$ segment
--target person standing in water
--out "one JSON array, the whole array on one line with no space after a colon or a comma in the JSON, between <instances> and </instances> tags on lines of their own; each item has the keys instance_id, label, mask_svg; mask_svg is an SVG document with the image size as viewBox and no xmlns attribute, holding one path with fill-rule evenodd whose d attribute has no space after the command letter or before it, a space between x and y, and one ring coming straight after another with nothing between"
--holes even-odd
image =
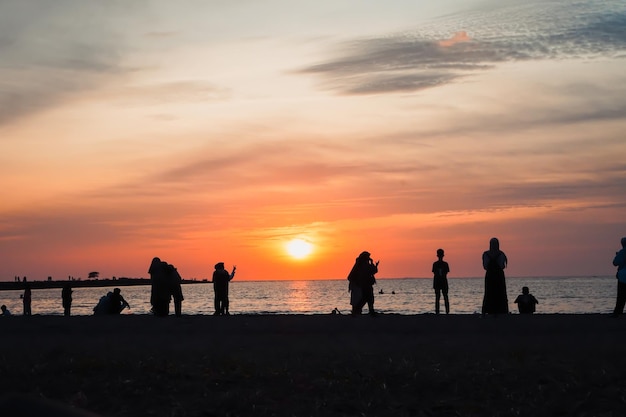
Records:
<instances>
[{"instance_id":1,"label":"person standing in water","mask_svg":"<svg viewBox=\"0 0 626 417\"><path fill-rule=\"evenodd\" d=\"M215 265L212 282L213 282L215 296L214 301L215 310L214 315L229 315L229 297L228 293L229 287L229 283L234 277L236 269L234 265L231 274L224 268L224 262L220 262Z\"/></svg>"},{"instance_id":2,"label":"person standing in water","mask_svg":"<svg viewBox=\"0 0 626 417\"><path fill-rule=\"evenodd\" d=\"M448 262L443 261L444 253L444 249L438 249L436 252L438 260L433 263L432 270L434 275L433 282L433 287L435 291L436 298L435 303L435 310L436 314L440 314L440 302L441 294L443 294L446 314L449 314L450 308L449 303L447 274L450 272Z\"/></svg>"},{"instance_id":3,"label":"person standing in water","mask_svg":"<svg viewBox=\"0 0 626 417\"><path fill-rule=\"evenodd\" d=\"M489 250L484 252L482 258L483 266L486 271L485 278L484 298L482 308L482 314L508 314L509 311L504 270L508 264L508 260L504 252L500 250L498 239L494 237L490 241L490 246Z\"/></svg>"}]
</instances>

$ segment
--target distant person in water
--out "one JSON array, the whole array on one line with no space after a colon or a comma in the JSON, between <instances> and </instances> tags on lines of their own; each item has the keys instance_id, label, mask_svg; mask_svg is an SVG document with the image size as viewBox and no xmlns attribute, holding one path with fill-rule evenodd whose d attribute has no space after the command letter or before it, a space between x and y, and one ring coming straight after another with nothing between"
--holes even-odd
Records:
<instances>
[{"instance_id":1,"label":"distant person in water","mask_svg":"<svg viewBox=\"0 0 626 417\"><path fill-rule=\"evenodd\" d=\"M155 316L163 317L169 315L169 306L171 298L171 289L168 270L168 264L156 256L152 261L148 271L151 278L151 293L150 302L152 306L152 311Z\"/></svg>"},{"instance_id":2,"label":"distant person in water","mask_svg":"<svg viewBox=\"0 0 626 417\"><path fill-rule=\"evenodd\" d=\"M1 307L0 305L1 315L6 316L11 316L11 313L6 306L7 305L2 305Z\"/></svg>"},{"instance_id":3,"label":"distant person in water","mask_svg":"<svg viewBox=\"0 0 626 417\"><path fill-rule=\"evenodd\" d=\"M62 305L64 309L64 316L70 316L71 312L72 297L72 293L73 291L70 284L66 283L63 287L62 292Z\"/></svg>"},{"instance_id":4,"label":"distant person in water","mask_svg":"<svg viewBox=\"0 0 626 417\"><path fill-rule=\"evenodd\" d=\"M29 283L25 283L24 286L24 291L22 299L23 299L23 314L29 317L32 313L31 309L32 299L32 295L31 288ZM26 277L24 277L24 281L26 281Z\"/></svg>"},{"instance_id":5,"label":"distant person in water","mask_svg":"<svg viewBox=\"0 0 626 417\"><path fill-rule=\"evenodd\" d=\"M438 249L436 252L438 260L433 263L432 270L434 276L433 281L433 288L434 288L436 297L435 302L435 310L436 314L440 314L440 298L443 293L446 314L449 314L450 308L449 303L447 274L450 272L448 262L443 261L444 253L444 249Z\"/></svg>"},{"instance_id":6,"label":"distant person in water","mask_svg":"<svg viewBox=\"0 0 626 417\"><path fill-rule=\"evenodd\" d=\"M374 303L374 295L373 286L376 282L375 275L378 271L378 267L379 261L373 261L369 252L364 251L357 257L353 266L348 276L349 286L348 288L351 294L350 302L352 306L352 315L360 315L364 306L368 304L368 313L375 316Z\"/></svg>"},{"instance_id":7,"label":"distant person in water","mask_svg":"<svg viewBox=\"0 0 626 417\"><path fill-rule=\"evenodd\" d=\"M226 270L223 262L220 262L215 265L215 271L214 269L212 280L214 288L214 296L215 294L214 302L215 310L214 315L229 315L229 283L234 277L236 269L234 265L231 274Z\"/></svg>"},{"instance_id":8,"label":"distant person in water","mask_svg":"<svg viewBox=\"0 0 626 417\"><path fill-rule=\"evenodd\" d=\"M182 292L182 279L176 268L173 265L169 264L167 266L167 275L169 283L170 291L174 304L175 311L175 315L179 318L182 314L182 302L184 299Z\"/></svg>"},{"instance_id":9,"label":"distant person in water","mask_svg":"<svg viewBox=\"0 0 626 417\"><path fill-rule=\"evenodd\" d=\"M507 314L509 311L504 270L507 266L508 260L504 252L500 251L499 240L496 238L491 238L489 246L489 250L484 252L482 256L483 267L486 271L485 278L484 298L482 308L482 314Z\"/></svg>"},{"instance_id":10,"label":"distant person in water","mask_svg":"<svg viewBox=\"0 0 626 417\"><path fill-rule=\"evenodd\" d=\"M617 271L616 275L617 281L617 296L616 305L612 316L617 317L622 314L623 314L626 303L626 237L621 238L622 249L617 252L613 260L613 265L617 267Z\"/></svg>"},{"instance_id":11,"label":"distant person in water","mask_svg":"<svg viewBox=\"0 0 626 417\"><path fill-rule=\"evenodd\" d=\"M518 309L520 314L532 314L535 312L538 301L531 293L530 295L529 288L525 285L522 289L522 294L518 295L518 296L514 302L518 305Z\"/></svg>"}]
</instances>

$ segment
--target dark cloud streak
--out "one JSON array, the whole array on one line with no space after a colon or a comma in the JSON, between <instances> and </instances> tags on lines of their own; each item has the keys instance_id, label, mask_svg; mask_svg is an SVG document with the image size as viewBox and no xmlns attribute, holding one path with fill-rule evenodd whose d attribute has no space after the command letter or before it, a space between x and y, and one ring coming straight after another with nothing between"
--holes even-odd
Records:
<instances>
[{"instance_id":1,"label":"dark cloud streak","mask_svg":"<svg viewBox=\"0 0 626 417\"><path fill-rule=\"evenodd\" d=\"M0 53L2 57L0 89L0 126L53 106L76 93L96 87L112 77L121 75L128 71L120 65L125 48L119 25L124 16L140 5L136 1L133 6L118 1L102 2L87 0L78 2L61 0L50 3L42 0L18 1L9 0L0 4Z\"/></svg>"},{"instance_id":2,"label":"dark cloud streak","mask_svg":"<svg viewBox=\"0 0 626 417\"><path fill-rule=\"evenodd\" d=\"M615 4L614 10L594 3L574 3L562 1L548 4L536 3L525 7L499 8L495 10L458 16L451 16L436 23L441 27L449 27L450 31L444 36L451 36L455 32L468 31L470 35L465 42L442 41L441 35L433 34L434 30L427 28L409 35L403 34L382 38L361 40L346 44L336 59L302 69L300 73L320 75L325 81L324 85L342 94L361 94L407 92L416 91L449 83L477 71L491 68L499 63L516 61L619 56L626 50L626 6Z\"/></svg>"}]
</instances>

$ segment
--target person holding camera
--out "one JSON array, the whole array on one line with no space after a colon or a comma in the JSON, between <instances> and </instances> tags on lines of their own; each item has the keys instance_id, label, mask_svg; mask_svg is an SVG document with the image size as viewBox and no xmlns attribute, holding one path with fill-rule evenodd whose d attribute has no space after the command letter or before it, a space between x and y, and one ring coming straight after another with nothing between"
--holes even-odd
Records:
<instances>
[{"instance_id":1,"label":"person holding camera","mask_svg":"<svg viewBox=\"0 0 626 417\"><path fill-rule=\"evenodd\" d=\"M360 315L366 303L368 306L368 312L371 316L376 315L374 308L374 295L373 286L376 282L375 275L378 271L378 267L379 261L374 262L371 258L369 252L363 251L356 259L355 263L348 276L349 288L351 295L352 315Z\"/></svg>"}]
</instances>

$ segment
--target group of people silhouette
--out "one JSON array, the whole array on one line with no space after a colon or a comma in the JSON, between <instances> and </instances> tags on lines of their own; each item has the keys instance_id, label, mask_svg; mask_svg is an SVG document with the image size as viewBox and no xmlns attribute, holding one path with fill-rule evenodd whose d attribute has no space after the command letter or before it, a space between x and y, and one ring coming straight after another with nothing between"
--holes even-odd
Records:
<instances>
[{"instance_id":1,"label":"group of people silhouette","mask_svg":"<svg viewBox=\"0 0 626 417\"><path fill-rule=\"evenodd\" d=\"M175 315L179 317L182 313L182 302L184 299L182 292L182 278L175 267L157 257L154 257L148 270L151 280L151 290L150 303L152 306L152 311L155 316L165 316L169 315L169 305L172 298L174 302Z\"/></svg>"},{"instance_id":2,"label":"group of people silhouette","mask_svg":"<svg viewBox=\"0 0 626 417\"><path fill-rule=\"evenodd\" d=\"M121 313L125 307L131 309L129 304L124 298L121 294L120 288L116 288L111 292L110 290L106 295L101 297L98 303L93 310L95 315L116 315ZM69 315L69 311L65 309L64 313L68 313L65 315Z\"/></svg>"},{"instance_id":3,"label":"group of people silhouette","mask_svg":"<svg viewBox=\"0 0 626 417\"><path fill-rule=\"evenodd\" d=\"M482 254L482 261L485 272L484 296L482 306L482 314L496 315L509 313L506 285L504 270L507 266L508 260L505 253L500 250L499 240L494 237L489 241L489 249ZM373 286L376 282L375 275L378 271L379 261L373 262L370 252L364 251L357 257L354 265L348 275L350 298L352 309L351 313L356 316L362 314L363 307L367 304L369 315L375 315ZM436 250L437 260L432 264L433 282L433 288L435 292L435 313L440 315L440 301L443 294L446 315L450 313L450 305L448 293L449 289L447 277L450 271L449 264L443 260L445 253L441 248ZM523 287L522 292L515 301L521 314L531 314L535 312L535 307L538 303L537 299L530 293L528 287ZM626 278L623 291L624 302L626 305Z\"/></svg>"},{"instance_id":4,"label":"group of people silhouette","mask_svg":"<svg viewBox=\"0 0 626 417\"><path fill-rule=\"evenodd\" d=\"M152 261L148 270L151 281L151 295L150 302L152 306L152 311L155 316L165 316L169 315L169 304L173 299L175 314L177 316L181 316L182 312L182 302L184 299L182 292L182 278L174 266L163 261L156 256ZM224 262L218 262L213 273L212 280L215 295L214 302L215 311L213 315L229 315L229 298L228 291L230 282L235 276L236 266L233 267L232 272L229 273L225 268Z\"/></svg>"},{"instance_id":5,"label":"group of people silhouette","mask_svg":"<svg viewBox=\"0 0 626 417\"><path fill-rule=\"evenodd\" d=\"M504 270L509 262L507 256L500 248L500 241L494 237L489 241L489 249L482 253L482 261L485 272L484 285L484 293L481 311L483 315L500 315L509 313L505 274ZM154 257L148 270L151 281L150 302L154 316L169 316L170 301L174 301L174 312L176 316L182 316L182 278L174 266ZM348 290L350 294L351 314L355 316L363 314L363 308L367 305L369 315L376 315L373 285L377 283L375 276L378 272L379 261L374 262L369 252L363 251L359 255L348 275ZM226 270L223 262L218 262L213 273L212 280L214 291L214 315L229 315L229 283L235 277L236 265L230 273ZM432 264L433 288L435 292L435 313L440 315L440 301L443 296L446 315L450 313L449 289L447 277L450 271L449 264L443 260L445 253L443 249L436 249L437 260ZM623 314L626 303L626 236L621 241L622 248L615 255L613 265L617 267L617 300L612 316L617 317ZM100 299L94 310L94 314L120 314L124 308L131 308L123 297L119 288L115 288ZM524 286L521 294L515 299L520 314L531 314L535 312L538 301L530 292L528 287ZM71 285L67 282L62 289L62 303L65 317L71 315L72 291ZM24 276L24 292L21 296L24 307L24 315L31 315L32 292L29 284ZM5 316L12 315L6 305L2 305L0 314ZM341 314L335 308L333 314Z\"/></svg>"},{"instance_id":6,"label":"group of people silhouette","mask_svg":"<svg viewBox=\"0 0 626 417\"><path fill-rule=\"evenodd\" d=\"M508 261L506 254L500 250L499 240L494 237L489 241L489 250L485 251L482 256L483 267L485 271L484 297L482 307L482 314L505 314L509 313L504 269L507 267ZM440 297L443 293L446 313L449 313L449 307L447 275L450 271L448 263L443 261L444 253L443 249L437 249L437 255L438 259L433 265L432 271L434 275L433 286L436 295L435 302L435 312L439 315L440 307ZM621 239L621 248L616 254L613 260L613 265L617 267L616 277L618 281L616 305L611 316L618 317L623 314L626 303L626 236ZM529 288L524 286L520 295L515 299L520 314L532 314L536 311L537 299L530 292Z\"/></svg>"}]
</instances>

